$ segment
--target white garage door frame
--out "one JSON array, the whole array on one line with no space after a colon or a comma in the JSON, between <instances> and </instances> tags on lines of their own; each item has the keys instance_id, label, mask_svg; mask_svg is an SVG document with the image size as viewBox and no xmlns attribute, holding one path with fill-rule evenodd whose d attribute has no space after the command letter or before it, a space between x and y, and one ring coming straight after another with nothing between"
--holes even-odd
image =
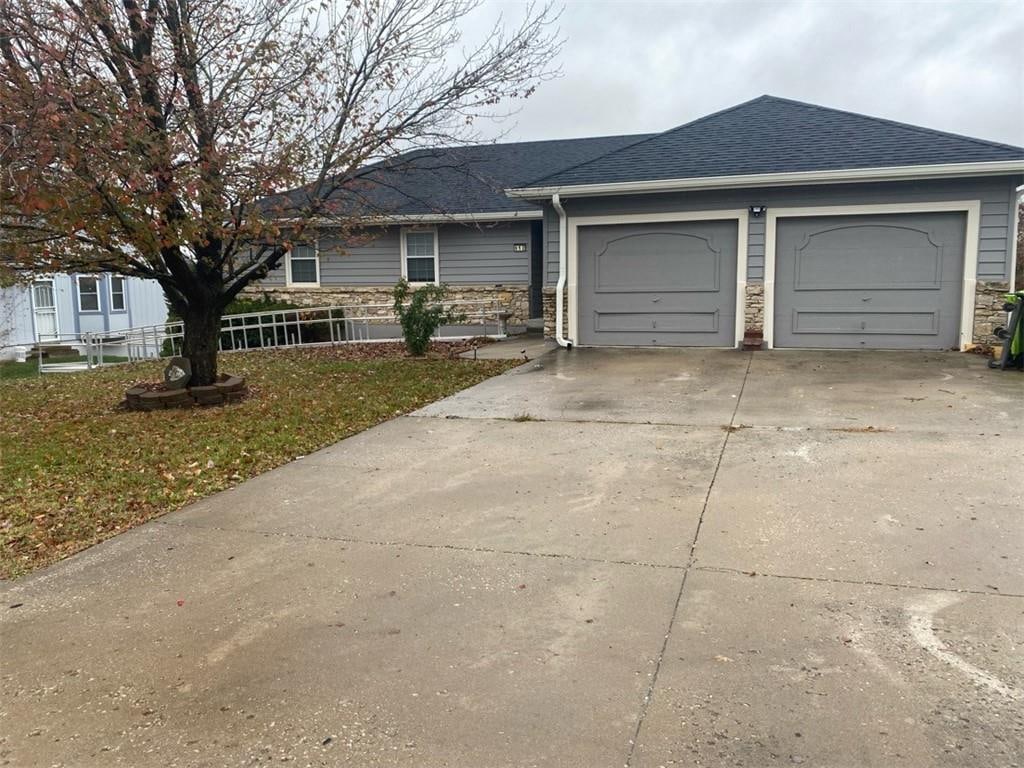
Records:
<instances>
[{"instance_id":1,"label":"white garage door frame","mask_svg":"<svg viewBox=\"0 0 1024 768\"><path fill-rule=\"evenodd\" d=\"M961 348L972 342L980 226L981 200L962 200L891 204L847 205L768 209L766 219L764 280L764 338L768 349L774 349L774 315L776 272L777 220L781 218L798 218L824 216L895 214L942 212L962 212L966 214L965 237L959 342Z\"/></svg>"},{"instance_id":2,"label":"white garage door frame","mask_svg":"<svg viewBox=\"0 0 1024 768\"><path fill-rule=\"evenodd\" d=\"M745 299L747 280L748 209L723 210L568 217L567 250L571 257L568 264L568 291L569 337L575 343L578 339L579 302L578 291L578 231L579 227L626 224L664 223L698 221L737 220L736 306L735 346L742 341L745 329Z\"/></svg>"}]
</instances>

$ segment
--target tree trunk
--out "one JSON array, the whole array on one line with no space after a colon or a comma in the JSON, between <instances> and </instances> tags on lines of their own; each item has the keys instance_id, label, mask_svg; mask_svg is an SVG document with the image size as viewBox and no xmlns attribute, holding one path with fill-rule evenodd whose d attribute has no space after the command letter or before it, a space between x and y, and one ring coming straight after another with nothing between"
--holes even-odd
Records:
<instances>
[{"instance_id":1,"label":"tree trunk","mask_svg":"<svg viewBox=\"0 0 1024 768\"><path fill-rule=\"evenodd\" d=\"M211 385L216 381L218 345L222 318L222 312L218 310L199 310L190 309L184 316L184 336L181 354L190 361L192 372L189 386L204 386Z\"/></svg>"}]
</instances>

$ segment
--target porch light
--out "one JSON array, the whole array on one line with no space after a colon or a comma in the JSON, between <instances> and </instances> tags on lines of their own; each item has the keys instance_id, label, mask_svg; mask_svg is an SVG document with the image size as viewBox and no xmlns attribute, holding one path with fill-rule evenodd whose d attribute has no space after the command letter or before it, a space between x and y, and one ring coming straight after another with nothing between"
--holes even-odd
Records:
<instances>
[{"instance_id":1,"label":"porch light","mask_svg":"<svg viewBox=\"0 0 1024 768\"><path fill-rule=\"evenodd\" d=\"M766 206L758 205L752 205L749 209L750 214L755 218L760 217L764 214L766 210Z\"/></svg>"}]
</instances>

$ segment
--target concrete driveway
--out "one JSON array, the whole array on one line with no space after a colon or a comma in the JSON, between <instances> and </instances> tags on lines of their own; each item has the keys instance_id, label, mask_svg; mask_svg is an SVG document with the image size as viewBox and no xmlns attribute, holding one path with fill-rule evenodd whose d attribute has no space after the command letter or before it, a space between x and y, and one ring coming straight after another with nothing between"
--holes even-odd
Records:
<instances>
[{"instance_id":1,"label":"concrete driveway","mask_svg":"<svg viewBox=\"0 0 1024 768\"><path fill-rule=\"evenodd\" d=\"M668 352L578 350L554 353L407 417L400 418L124 535L3 589L1 760L11 765L238 766L278 764L376 766L999 766L1024 765L1024 512L1020 462L1024 452L1024 377L988 371L980 358L957 354Z\"/></svg>"}]
</instances>

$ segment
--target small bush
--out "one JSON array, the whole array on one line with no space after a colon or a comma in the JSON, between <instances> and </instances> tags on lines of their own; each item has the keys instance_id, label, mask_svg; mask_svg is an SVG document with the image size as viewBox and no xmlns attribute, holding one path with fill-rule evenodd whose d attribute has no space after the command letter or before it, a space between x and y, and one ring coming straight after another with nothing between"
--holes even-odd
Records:
<instances>
[{"instance_id":1,"label":"small bush","mask_svg":"<svg viewBox=\"0 0 1024 768\"><path fill-rule=\"evenodd\" d=\"M465 315L444 309L441 304L447 294L447 287L443 285L425 285L413 290L407 281L403 279L393 289L394 308L400 322L406 347L411 355L421 356L426 353L431 338L442 324L465 321Z\"/></svg>"}]
</instances>

